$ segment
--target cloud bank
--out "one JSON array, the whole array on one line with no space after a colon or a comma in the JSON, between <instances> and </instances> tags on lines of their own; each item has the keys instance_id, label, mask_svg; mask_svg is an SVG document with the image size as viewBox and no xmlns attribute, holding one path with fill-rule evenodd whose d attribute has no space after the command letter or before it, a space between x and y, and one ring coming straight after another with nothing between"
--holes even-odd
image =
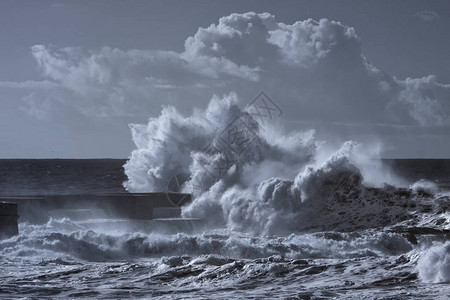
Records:
<instances>
[{"instance_id":1,"label":"cloud bank","mask_svg":"<svg viewBox=\"0 0 450 300\"><path fill-rule=\"evenodd\" d=\"M43 82L1 83L2 86L37 90L24 99L25 110L36 116L51 116L51 111L74 111L87 117L97 117L141 114L156 115L163 104L175 104L183 110L195 106L204 106L213 94L222 94L234 91L243 99L251 99L258 90L265 90L287 110L287 118L333 121L430 125L448 125L450 121L450 85L439 83L435 77L398 79L385 73L371 64L361 51L361 41L354 29L337 22L324 19L299 21L291 25L278 22L272 14L245 13L226 16L207 28L199 28L195 35L186 38L184 52L144 50L121 50L108 47L92 50L71 47L59 48L52 46L34 45L31 50L44 78Z\"/></svg>"}]
</instances>

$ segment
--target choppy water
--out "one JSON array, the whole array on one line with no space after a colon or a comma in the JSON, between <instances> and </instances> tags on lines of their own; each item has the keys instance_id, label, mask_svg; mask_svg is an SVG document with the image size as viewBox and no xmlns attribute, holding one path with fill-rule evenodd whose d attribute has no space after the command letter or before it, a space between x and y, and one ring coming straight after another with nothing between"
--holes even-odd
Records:
<instances>
[{"instance_id":1,"label":"choppy water","mask_svg":"<svg viewBox=\"0 0 450 300\"><path fill-rule=\"evenodd\" d=\"M123 297L184 299L189 298L219 299L242 298L318 299L448 299L450 292L449 196L446 191L449 180L449 160L397 160L388 162L411 183L420 179L436 180L442 189L436 194L427 194L418 189L414 192L387 187L358 190L358 197L351 191L335 196L332 207L325 207L321 216L322 223L301 232L266 235L245 233L218 226L214 228L198 226L185 232L160 233L151 230L149 226L134 225L132 231L127 224L100 227L67 219L51 219L45 224L37 225L20 223L20 235L0 242L0 298L119 298ZM95 192L115 192L121 190L124 177L122 167L124 160L2 160L0 164L0 193L4 195Z\"/></svg>"}]
</instances>

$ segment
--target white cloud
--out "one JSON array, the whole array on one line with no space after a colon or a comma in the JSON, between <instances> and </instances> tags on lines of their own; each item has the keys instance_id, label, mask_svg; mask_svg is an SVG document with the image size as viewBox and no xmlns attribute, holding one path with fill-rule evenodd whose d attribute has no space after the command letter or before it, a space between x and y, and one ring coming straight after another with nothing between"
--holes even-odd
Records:
<instances>
[{"instance_id":1,"label":"white cloud","mask_svg":"<svg viewBox=\"0 0 450 300\"><path fill-rule=\"evenodd\" d=\"M423 21L427 22L431 22L439 20L440 18L439 14L437 12L428 10L424 10L416 13L415 16Z\"/></svg>"},{"instance_id":2,"label":"white cloud","mask_svg":"<svg viewBox=\"0 0 450 300\"><path fill-rule=\"evenodd\" d=\"M162 104L174 104L182 110L188 110L193 106L204 106L213 94L223 94L234 90L241 98L249 100L261 90L266 90L283 109L288 119L322 120L331 122L417 124L423 126L448 124L450 119L449 86L438 83L434 77L401 80L388 75L369 63L361 51L361 42L354 29L337 22L325 19L300 21L290 25L276 22L275 17L269 14L246 13L227 16L207 28L200 28L195 35L186 39L184 52L144 50L121 50L108 47L92 50L71 47L59 48L37 45L32 47L32 53L40 68L43 78L42 82L2 82L0 86L41 90L24 99L30 113L35 116L51 116L50 112L72 111L89 117L135 115L157 115Z\"/></svg>"},{"instance_id":3,"label":"white cloud","mask_svg":"<svg viewBox=\"0 0 450 300\"><path fill-rule=\"evenodd\" d=\"M58 86L56 83L46 80L42 81L35 81L27 80L29 81L17 82L0 82L0 87L8 88L23 89L50 89L54 88Z\"/></svg>"},{"instance_id":4,"label":"white cloud","mask_svg":"<svg viewBox=\"0 0 450 300\"><path fill-rule=\"evenodd\" d=\"M21 109L30 115L41 121L49 121L51 112L52 102L49 98L43 97L36 97L36 94L33 93L29 95L24 97L23 100L27 105L21 107Z\"/></svg>"},{"instance_id":5,"label":"white cloud","mask_svg":"<svg viewBox=\"0 0 450 300\"><path fill-rule=\"evenodd\" d=\"M346 57L337 57L337 55L345 55L352 59L360 60L360 44L358 36L355 33L353 28L344 26L341 23L322 19L319 22L309 19L305 21L297 22L292 25L279 24L279 28L271 32L268 41L278 46L284 57L286 63L290 64L294 64L305 67L310 67L329 57L332 59L346 59ZM346 51L339 51L340 48Z\"/></svg>"},{"instance_id":6,"label":"white cloud","mask_svg":"<svg viewBox=\"0 0 450 300\"><path fill-rule=\"evenodd\" d=\"M414 79L408 78L403 81L399 82L401 87L398 98L391 102L392 107L396 106L414 120L421 125L425 126L430 125L450 125L450 84L439 84L434 76L429 76L422 78ZM402 112L398 111L398 115L402 115Z\"/></svg>"}]
</instances>

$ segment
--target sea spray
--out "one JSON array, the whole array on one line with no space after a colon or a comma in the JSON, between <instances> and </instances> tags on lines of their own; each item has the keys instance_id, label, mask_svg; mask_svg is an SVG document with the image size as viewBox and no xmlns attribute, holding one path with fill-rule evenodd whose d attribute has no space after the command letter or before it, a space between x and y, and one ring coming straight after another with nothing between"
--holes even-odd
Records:
<instances>
[{"instance_id":1,"label":"sea spray","mask_svg":"<svg viewBox=\"0 0 450 300\"><path fill-rule=\"evenodd\" d=\"M352 164L346 156L352 143L346 143L341 150L322 166L317 169L311 167L305 168L292 180L272 177L261 182L247 187L240 185L227 186L222 180L197 199L189 206L185 208L183 212L185 216L207 218L215 213L214 221L222 217L228 227L234 230L268 234L285 234L319 224L324 205L330 201L336 190L343 186L353 189L361 185L362 177L357 167Z\"/></svg>"},{"instance_id":2,"label":"sea spray","mask_svg":"<svg viewBox=\"0 0 450 300\"><path fill-rule=\"evenodd\" d=\"M124 185L131 192L164 191L171 177L182 172L190 174L181 191L194 193L196 199L182 210L183 216L202 218L216 225L224 225L233 230L269 234L285 234L324 224L323 211L339 199L361 200L361 191L365 191L364 186L371 183L371 178L379 178L383 169L370 167L367 147L351 141L343 144L341 148L333 151L324 148L324 142L317 142L312 131L295 132L287 134L266 124L263 128L248 111L239 107L237 94L231 93L220 98L215 96L204 111L196 109L190 117L181 116L174 107L165 107L159 117L150 119L147 125L131 125L133 139L137 147L124 167L128 178ZM371 170L377 170L377 176L370 176ZM348 209L359 208L349 206Z\"/></svg>"},{"instance_id":3,"label":"sea spray","mask_svg":"<svg viewBox=\"0 0 450 300\"><path fill-rule=\"evenodd\" d=\"M423 251L420 258L418 262L418 267L419 275L422 281L428 283L446 283L450 282L450 242L442 243L441 244L435 245Z\"/></svg>"}]
</instances>

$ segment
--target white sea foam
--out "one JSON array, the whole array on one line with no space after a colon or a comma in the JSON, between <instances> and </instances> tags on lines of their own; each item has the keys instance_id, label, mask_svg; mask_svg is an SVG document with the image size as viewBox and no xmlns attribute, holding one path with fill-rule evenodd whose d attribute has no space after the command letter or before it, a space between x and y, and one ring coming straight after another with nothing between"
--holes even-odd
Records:
<instances>
[{"instance_id":1,"label":"white sea foam","mask_svg":"<svg viewBox=\"0 0 450 300\"><path fill-rule=\"evenodd\" d=\"M422 179L418 181L417 181L410 186L411 190L416 193L420 193L435 194L439 192L439 188L437 184L435 182L428 180Z\"/></svg>"},{"instance_id":2,"label":"white sea foam","mask_svg":"<svg viewBox=\"0 0 450 300\"><path fill-rule=\"evenodd\" d=\"M252 259L277 255L292 259L319 258L349 258L370 256L397 255L410 251L413 247L401 234L377 232L367 233L337 233L325 232L305 234L293 234L283 237L256 237L224 230L199 234L187 234L181 233L169 235L141 232L122 234L108 234L67 226L71 221L66 220L53 220L43 225L31 225L24 223L20 224L21 235L4 241L0 241L0 253L4 258L19 257L33 260L52 259L96 261L111 261L138 258L159 258L169 256L186 256L195 257L203 255L221 255L225 257L236 259Z\"/></svg>"},{"instance_id":3,"label":"white sea foam","mask_svg":"<svg viewBox=\"0 0 450 300\"><path fill-rule=\"evenodd\" d=\"M428 283L437 283L450 282L450 241L445 243L433 246L423 252L418 262L419 275L422 281Z\"/></svg>"}]
</instances>

